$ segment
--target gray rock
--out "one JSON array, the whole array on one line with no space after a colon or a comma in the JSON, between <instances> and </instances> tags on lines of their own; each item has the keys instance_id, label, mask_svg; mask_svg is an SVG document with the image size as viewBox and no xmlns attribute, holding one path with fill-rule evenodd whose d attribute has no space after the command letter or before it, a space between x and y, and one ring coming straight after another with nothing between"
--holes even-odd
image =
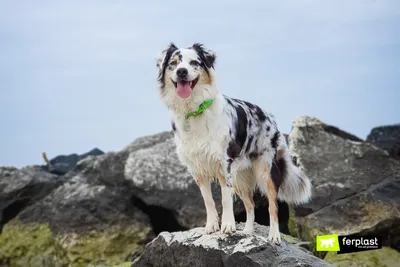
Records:
<instances>
[{"instance_id":1,"label":"gray rock","mask_svg":"<svg viewBox=\"0 0 400 267\"><path fill-rule=\"evenodd\" d=\"M390 125L373 128L367 138L367 142L369 142L389 152L389 154L395 158L400 159L400 124L396 124L394 125Z\"/></svg>"},{"instance_id":2,"label":"gray rock","mask_svg":"<svg viewBox=\"0 0 400 267\"><path fill-rule=\"evenodd\" d=\"M92 230L101 230L106 229L111 225L124 226L137 223L150 226L150 222L149 218L142 210L135 206L133 202L135 197L128 182L124 176L124 169L126 160L130 152L151 146L163 141L172 135L168 132L164 132L156 135L137 139L118 153L111 152L96 156L88 155L78 162L74 170L69 172L63 176L58 176L50 175L53 177L63 177L64 183L44 198L35 202L23 211L16 218L23 223L28 223L32 222L48 224L53 232L57 233L74 231L79 232L86 232Z\"/></svg>"},{"instance_id":3,"label":"gray rock","mask_svg":"<svg viewBox=\"0 0 400 267\"><path fill-rule=\"evenodd\" d=\"M238 232L230 236L223 235L218 233L210 235L204 235L204 228L196 228L188 231L171 233L165 232L159 234L159 236L146 246L143 254L133 262L132 267L148 267L152 266L167 267L192 266L190 267L211 266L216 267L221 266L228 267L251 266L286 267L301 266L314 267L332 266L322 260L306 252L298 246L290 244L283 240L281 246L276 246L269 244L266 238L268 234L269 227L256 225L254 234L248 235ZM238 226L239 230L243 229L244 224Z\"/></svg>"},{"instance_id":4,"label":"gray rock","mask_svg":"<svg viewBox=\"0 0 400 267\"><path fill-rule=\"evenodd\" d=\"M115 226L126 226L135 224L150 225L149 218L143 212L132 205L131 194L128 189L120 187L111 187L103 185L92 185L85 182L85 178L78 175L74 177L68 182L56 189L49 195L22 211L16 218L23 223L46 223L54 233L75 232L87 232L93 230L102 230L107 229L110 225Z\"/></svg>"},{"instance_id":5,"label":"gray rock","mask_svg":"<svg viewBox=\"0 0 400 267\"><path fill-rule=\"evenodd\" d=\"M400 251L400 179L395 179L391 177L385 181L371 187L351 197L337 201L330 205L307 216L297 218L297 222L301 227L302 234L303 238L308 235L312 238L317 235L324 234L352 235L353 234L383 236L383 241L385 246L390 246Z\"/></svg>"},{"instance_id":6,"label":"gray rock","mask_svg":"<svg viewBox=\"0 0 400 267\"><path fill-rule=\"evenodd\" d=\"M9 167L0 167L0 234L3 225L16 216L21 210L30 205L43 198L53 190L64 182L64 178L56 175L50 174L40 167L34 166L30 166L20 169Z\"/></svg>"},{"instance_id":7,"label":"gray rock","mask_svg":"<svg viewBox=\"0 0 400 267\"><path fill-rule=\"evenodd\" d=\"M203 223L205 216L205 210L201 208L203 204L200 193L196 184L183 165L181 165L175 152L175 147L172 137L170 139L151 147L130 153L125 166L125 177L133 183L133 190L136 196L142 200L148 205L155 206L160 206L166 209L174 211L180 224L186 227L191 228L199 223Z\"/></svg>"},{"instance_id":8,"label":"gray rock","mask_svg":"<svg viewBox=\"0 0 400 267\"><path fill-rule=\"evenodd\" d=\"M352 138L348 139L348 135L338 131L334 132L325 130L331 128L315 118L307 117L299 117L293 124L292 130L289 137L290 141L290 150L297 162L310 178L313 185L313 194L312 201L308 204L302 205L298 212L304 215L314 212L333 203L338 200L352 196L394 175L398 178L399 170L399 163L389 157L388 153L366 142L356 141Z\"/></svg>"},{"instance_id":9,"label":"gray rock","mask_svg":"<svg viewBox=\"0 0 400 267\"><path fill-rule=\"evenodd\" d=\"M378 233L384 236L390 236L390 245L395 246L398 241L400 232L397 228L400 220L400 166L400 162L390 157L387 152L376 147L366 142L357 141L352 137L339 130L329 132L330 126L326 125L317 119L308 117L300 117L294 122L290 137L290 149L300 166L308 175L313 185L313 194L311 202L294 208L295 214L294 220L300 237L311 241L318 234L339 234L346 235L360 233Z\"/></svg>"}]
</instances>

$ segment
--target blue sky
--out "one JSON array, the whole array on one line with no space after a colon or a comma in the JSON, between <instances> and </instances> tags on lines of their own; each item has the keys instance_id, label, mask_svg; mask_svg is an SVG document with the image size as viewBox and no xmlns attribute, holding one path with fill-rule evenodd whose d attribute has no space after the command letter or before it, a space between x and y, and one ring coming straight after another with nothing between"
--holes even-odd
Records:
<instances>
[{"instance_id":1,"label":"blue sky","mask_svg":"<svg viewBox=\"0 0 400 267\"><path fill-rule=\"evenodd\" d=\"M45 151L50 158L60 154L83 153L95 147L108 151L118 151L137 137L170 129L169 113L160 101L156 84L155 58L172 40L179 46L189 47L193 42L201 42L217 52L217 79L220 90L225 94L253 102L275 115L282 130L289 133L293 120L300 115L310 115L364 138L374 126L400 122L400 1L369 0L295 1L162 1L108 1L104 0L82 1L24 1L0 0L0 165L22 166L42 163L40 152Z\"/></svg>"}]
</instances>

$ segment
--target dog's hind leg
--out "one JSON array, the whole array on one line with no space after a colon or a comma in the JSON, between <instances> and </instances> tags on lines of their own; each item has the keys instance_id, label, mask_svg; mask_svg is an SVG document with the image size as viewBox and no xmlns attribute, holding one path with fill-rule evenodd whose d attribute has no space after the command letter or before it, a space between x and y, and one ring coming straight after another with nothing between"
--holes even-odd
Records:
<instances>
[{"instance_id":1,"label":"dog's hind leg","mask_svg":"<svg viewBox=\"0 0 400 267\"><path fill-rule=\"evenodd\" d=\"M236 182L233 186L235 192L240 198L243 202L246 210L246 223L243 232L249 234L253 232L254 226L254 221L255 219L253 193L255 185L255 181L254 174L250 169L246 171L242 171L238 174Z\"/></svg>"},{"instance_id":2,"label":"dog's hind leg","mask_svg":"<svg viewBox=\"0 0 400 267\"><path fill-rule=\"evenodd\" d=\"M267 195L269 205L270 227L268 241L272 242L276 244L281 244L281 239L279 229L278 215L277 202L277 195L278 189L271 177L271 170L270 166L266 160L261 158L252 164L254 164L254 170L256 174L257 180L258 185L262 193Z\"/></svg>"},{"instance_id":3,"label":"dog's hind leg","mask_svg":"<svg viewBox=\"0 0 400 267\"><path fill-rule=\"evenodd\" d=\"M212 195L211 186L211 180L200 177L196 177L196 181L200 189L204 202L207 214L207 220L205 228L205 232L206 234L210 234L215 232L219 230L219 224L218 213L216 209L214 200Z\"/></svg>"}]
</instances>

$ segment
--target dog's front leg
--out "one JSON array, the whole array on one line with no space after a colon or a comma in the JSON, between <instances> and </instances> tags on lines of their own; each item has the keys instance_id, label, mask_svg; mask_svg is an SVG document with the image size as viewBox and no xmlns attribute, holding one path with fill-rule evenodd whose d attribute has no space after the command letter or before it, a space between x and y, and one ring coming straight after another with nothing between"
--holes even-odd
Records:
<instances>
[{"instance_id":1,"label":"dog's front leg","mask_svg":"<svg viewBox=\"0 0 400 267\"><path fill-rule=\"evenodd\" d=\"M228 185L222 186L221 184L222 204L223 210L222 214L221 231L222 233L226 234L230 234L236 231L235 219L234 217L232 193L232 188L227 186Z\"/></svg>"},{"instance_id":2,"label":"dog's front leg","mask_svg":"<svg viewBox=\"0 0 400 267\"><path fill-rule=\"evenodd\" d=\"M221 164L221 170L220 175L218 178L221 187L222 205L222 216L221 229L221 233L227 234L231 234L236 231L236 227L233 208L233 194L230 167L224 164Z\"/></svg>"},{"instance_id":3,"label":"dog's front leg","mask_svg":"<svg viewBox=\"0 0 400 267\"><path fill-rule=\"evenodd\" d=\"M211 183L210 179L206 179L202 177L198 177L197 176L196 181L200 189L204 202L207 214L207 222L205 228L205 232L206 234L210 234L215 232L219 230L219 224L218 213L215 207L215 203L212 194L211 187Z\"/></svg>"}]
</instances>

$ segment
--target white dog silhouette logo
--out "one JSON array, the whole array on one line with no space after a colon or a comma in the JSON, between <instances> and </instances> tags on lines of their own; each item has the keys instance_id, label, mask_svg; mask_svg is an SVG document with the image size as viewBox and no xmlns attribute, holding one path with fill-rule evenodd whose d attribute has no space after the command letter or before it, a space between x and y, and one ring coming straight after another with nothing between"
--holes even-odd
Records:
<instances>
[{"instance_id":1,"label":"white dog silhouette logo","mask_svg":"<svg viewBox=\"0 0 400 267\"><path fill-rule=\"evenodd\" d=\"M328 239L320 239L320 246L323 247L327 248L332 247L334 247L334 243L336 239L333 237L332 237Z\"/></svg>"}]
</instances>

